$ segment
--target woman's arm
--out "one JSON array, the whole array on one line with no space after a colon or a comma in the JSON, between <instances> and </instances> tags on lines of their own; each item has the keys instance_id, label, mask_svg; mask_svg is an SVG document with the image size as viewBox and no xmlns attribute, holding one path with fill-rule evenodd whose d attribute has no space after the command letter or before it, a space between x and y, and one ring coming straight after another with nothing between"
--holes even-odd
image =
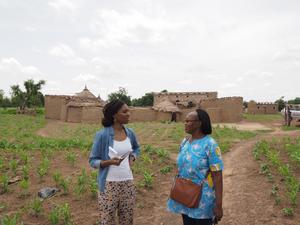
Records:
<instances>
[{"instance_id":1,"label":"woman's arm","mask_svg":"<svg viewBox=\"0 0 300 225\"><path fill-rule=\"evenodd\" d=\"M101 155L101 145L103 137L103 132L98 132L95 137L89 159L89 164L94 168L99 168L99 167L103 168L108 166L113 165L119 166L123 159L115 158L107 160L102 160Z\"/></svg>"},{"instance_id":2,"label":"woman's arm","mask_svg":"<svg viewBox=\"0 0 300 225\"><path fill-rule=\"evenodd\" d=\"M107 160L103 160L100 162L100 166L103 168L108 166L113 165L119 166L120 164L123 160L124 159L116 158L112 158L114 159Z\"/></svg>"},{"instance_id":3,"label":"woman's arm","mask_svg":"<svg viewBox=\"0 0 300 225\"><path fill-rule=\"evenodd\" d=\"M131 144L132 142L132 147L133 151L131 155L134 157L134 160L139 156L140 152L140 148L134 132L131 130L130 129L132 139Z\"/></svg>"},{"instance_id":4,"label":"woman's arm","mask_svg":"<svg viewBox=\"0 0 300 225\"><path fill-rule=\"evenodd\" d=\"M89 163L91 167L95 168L99 168L101 163L101 154L100 150L101 146L101 138L103 134L103 132L97 132L94 139L92 148L90 154L89 159Z\"/></svg>"},{"instance_id":5,"label":"woman's arm","mask_svg":"<svg viewBox=\"0 0 300 225\"><path fill-rule=\"evenodd\" d=\"M212 171L212 177L215 190L216 201L216 205L214 209L215 216L219 222L221 219L223 215L222 203L223 189L223 180L222 171Z\"/></svg>"}]
</instances>

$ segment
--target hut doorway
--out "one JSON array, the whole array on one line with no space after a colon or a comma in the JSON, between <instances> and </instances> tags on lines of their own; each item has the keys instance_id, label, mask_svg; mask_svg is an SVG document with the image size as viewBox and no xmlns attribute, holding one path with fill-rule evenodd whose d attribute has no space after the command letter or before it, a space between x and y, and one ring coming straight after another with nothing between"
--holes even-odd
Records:
<instances>
[{"instance_id":1,"label":"hut doorway","mask_svg":"<svg viewBox=\"0 0 300 225\"><path fill-rule=\"evenodd\" d=\"M172 112L171 115L171 122L176 122L177 120L177 113L176 112Z\"/></svg>"}]
</instances>

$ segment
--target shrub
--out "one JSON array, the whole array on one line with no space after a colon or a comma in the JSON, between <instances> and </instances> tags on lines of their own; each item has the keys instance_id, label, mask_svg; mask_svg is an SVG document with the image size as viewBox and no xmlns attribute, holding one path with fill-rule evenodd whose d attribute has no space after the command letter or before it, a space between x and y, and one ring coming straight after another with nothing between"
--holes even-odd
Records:
<instances>
[{"instance_id":1,"label":"shrub","mask_svg":"<svg viewBox=\"0 0 300 225\"><path fill-rule=\"evenodd\" d=\"M8 178L7 174L3 174L0 176L0 180L2 191L1 193L5 193L8 192L8 188L9 176Z\"/></svg>"},{"instance_id":2,"label":"shrub","mask_svg":"<svg viewBox=\"0 0 300 225\"><path fill-rule=\"evenodd\" d=\"M12 216L5 215L1 220L1 225L23 225L23 222L19 222L19 215L15 214L17 215L10 215Z\"/></svg>"},{"instance_id":3,"label":"shrub","mask_svg":"<svg viewBox=\"0 0 300 225\"><path fill-rule=\"evenodd\" d=\"M42 210L42 205L43 201L38 198L36 198L30 202L29 205L31 212L31 214L37 217L41 214Z\"/></svg>"}]
</instances>

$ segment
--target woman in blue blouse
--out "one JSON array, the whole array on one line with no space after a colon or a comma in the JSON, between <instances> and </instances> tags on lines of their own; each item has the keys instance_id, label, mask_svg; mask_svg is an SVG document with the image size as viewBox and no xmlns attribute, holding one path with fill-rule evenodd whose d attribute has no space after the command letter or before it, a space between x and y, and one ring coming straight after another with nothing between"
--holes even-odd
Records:
<instances>
[{"instance_id":1,"label":"woman in blue blouse","mask_svg":"<svg viewBox=\"0 0 300 225\"><path fill-rule=\"evenodd\" d=\"M215 140L210 135L212 132L212 128L209 116L206 111L199 109L195 111L191 112L186 116L185 125L185 132L191 135L190 137L184 139L180 146L180 151L177 159L178 169L178 173L180 177L186 178L191 180L195 183L199 184L204 180L201 199L198 208L189 208L171 199L168 200L167 206L169 211L176 213L182 214L183 222L184 225L211 225L220 220L223 216L222 203L223 181L222 177L223 163L221 156L221 152ZM207 172L208 174L206 179Z\"/></svg>"},{"instance_id":2,"label":"woman in blue blouse","mask_svg":"<svg viewBox=\"0 0 300 225\"><path fill-rule=\"evenodd\" d=\"M107 103L103 110L104 117L102 121L103 129L96 133L91 153L90 152L89 162L92 167L98 169L98 182L99 190L98 201L100 213L100 225L111 225L116 224L115 218L118 211L119 225L133 225L133 215L135 200L135 190L131 165L138 155L140 151L134 132L123 125L128 123L130 114L128 106L124 102L117 100Z\"/></svg>"}]
</instances>

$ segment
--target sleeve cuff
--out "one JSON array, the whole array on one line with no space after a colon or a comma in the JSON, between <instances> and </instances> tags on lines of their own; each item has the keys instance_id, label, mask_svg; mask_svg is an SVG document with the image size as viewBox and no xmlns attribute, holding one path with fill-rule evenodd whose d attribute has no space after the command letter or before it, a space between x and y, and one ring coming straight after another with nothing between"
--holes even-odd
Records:
<instances>
[{"instance_id":1,"label":"sleeve cuff","mask_svg":"<svg viewBox=\"0 0 300 225\"><path fill-rule=\"evenodd\" d=\"M210 164L210 169L212 172L221 171L223 170L223 166L220 164L212 164L211 166Z\"/></svg>"},{"instance_id":2,"label":"sleeve cuff","mask_svg":"<svg viewBox=\"0 0 300 225\"><path fill-rule=\"evenodd\" d=\"M100 168L101 160L95 160L93 164L93 167L96 168Z\"/></svg>"},{"instance_id":3,"label":"sleeve cuff","mask_svg":"<svg viewBox=\"0 0 300 225\"><path fill-rule=\"evenodd\" d=\"M134 159L134 162L137 158L137 154L135 153L131 153L131 157L132 155Z\"/></svg>"}]
</instances>

